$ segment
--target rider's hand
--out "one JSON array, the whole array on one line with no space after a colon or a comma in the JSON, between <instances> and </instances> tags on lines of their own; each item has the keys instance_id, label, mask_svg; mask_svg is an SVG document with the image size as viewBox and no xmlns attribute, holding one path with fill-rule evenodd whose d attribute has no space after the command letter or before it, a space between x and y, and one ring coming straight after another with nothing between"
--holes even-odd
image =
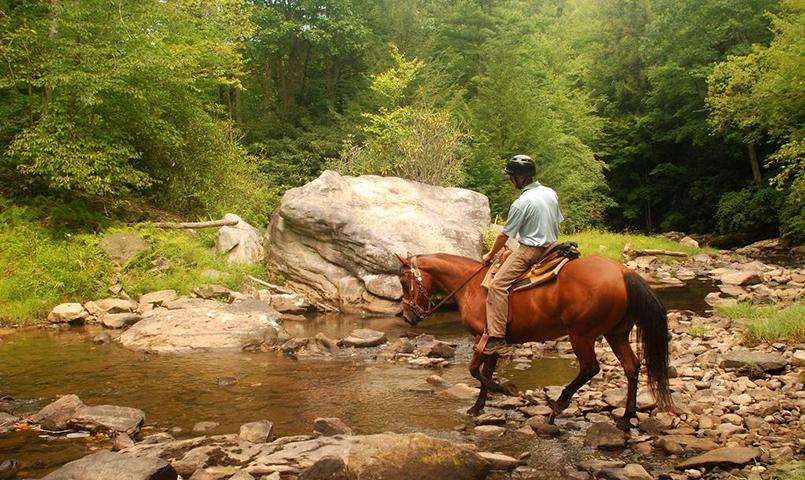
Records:
<instances>
[{"instance_id":1,"label":"rider's hand","mask_svg":"<svg viewBox=\"0 0 805 480\"><path fill-rule=\"evenodd\" d=\"M489 265L493 262L494 256L491 251L483 255L482 260L485 265Z\"/></svg>"}]
</instances>

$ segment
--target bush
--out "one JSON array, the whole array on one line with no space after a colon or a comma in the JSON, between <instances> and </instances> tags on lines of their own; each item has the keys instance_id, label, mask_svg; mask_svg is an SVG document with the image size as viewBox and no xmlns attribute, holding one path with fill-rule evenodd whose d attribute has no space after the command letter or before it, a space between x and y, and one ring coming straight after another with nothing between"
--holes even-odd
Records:
<instances>
[{"instance_id":1,"label":"bush","mask_svg":"<svg viewBox=\"0 0 805 480\"><path fill-rule=\"evenodd\" d=\"M783 199L781 193L771 187L760 187L752 186L739 191L726 193L720 199L716 214L716 228L719 233L724 234L742 233L756 239L775 237L779 234L780 214L783 204Z\"/></svg>"}]
</instances>

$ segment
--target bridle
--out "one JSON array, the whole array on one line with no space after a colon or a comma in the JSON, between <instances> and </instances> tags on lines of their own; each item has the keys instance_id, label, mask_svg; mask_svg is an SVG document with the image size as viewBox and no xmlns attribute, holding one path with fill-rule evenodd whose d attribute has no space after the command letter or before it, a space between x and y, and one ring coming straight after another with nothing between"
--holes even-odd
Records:
<instances>
[{"instance_id":1,"label":"bridle","mask_svg":"<svg viewBox=\"0 0 805 480\"><path fill-rule=\"evenodd\" d=\"M448 295L443 298L435 305L431 305L430 292L425 288L421 271L416 264L416 257L410 257L408 264L410 274L410 281L409 292L411 292L411 299L406 298L403 294L402 303L412 309L420 321L424 319L432 314L453 297L479 273L487 266L482 263L479 268L463 281L461 285ZM424 296L424 299L428 307L424 309L417 304L417 300L420 296ZM416 286L420 287L417 289L413 288Z\"/></svg>"}]
</instances>

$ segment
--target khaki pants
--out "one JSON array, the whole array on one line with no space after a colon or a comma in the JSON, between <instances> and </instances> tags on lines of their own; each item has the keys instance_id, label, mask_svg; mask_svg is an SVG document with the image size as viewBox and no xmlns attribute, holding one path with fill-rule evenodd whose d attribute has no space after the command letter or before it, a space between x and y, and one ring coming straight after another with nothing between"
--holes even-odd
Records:
<instances>
[{"instance_id":1,"label":"khaki pants","mask_svg":"<svg viewBox=\"0 0 805 480\"><path fill-rule=\"evenodd\" d=\"M511 253L494 276L488 288L486 304L487 334L491 337L505 337L508 314L508 299L510 286L539 259L545 250L545 247L534 247L520 244L516 251Z\"/></svg>"}]
</instances>

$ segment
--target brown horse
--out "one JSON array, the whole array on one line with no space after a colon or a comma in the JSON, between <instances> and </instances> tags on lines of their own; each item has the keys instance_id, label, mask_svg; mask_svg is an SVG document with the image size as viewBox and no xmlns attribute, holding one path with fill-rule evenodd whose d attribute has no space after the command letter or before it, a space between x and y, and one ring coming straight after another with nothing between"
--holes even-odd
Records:
<instances>
[{"instance_id":1,"label":"brown horse","mask_svg":"<svg viewBox=\"0 0 805 480\"><path fill-rule=\"evenodd\" d=\"M568 262L555 280L541 286L512 293L510 297L507 342L514 343L549 340L568 335L580 368L578 376L564 388L559 398L551 402L552 412L549 422L567 408L574 393L600 371L594 348L596 339L603 334L624 369L628 382L625 415L617 422L621 428L628 428L629 421L635 414L640 363L630 345L629 336L635 324L645 357L650 389L661 407L671 407L667 376L669 335L665 308L645 280L623 265L601 257L591 256ZM486 289L480 285L488 268L468 258L446 254L399 257L402 264L399 274L404 293L402 315L410 325L415 325L431 312L430 294L435 289L454 295L462 321L477 338L486 330L485 311ZM490 390L510 394L516 394L493 380L498 355L488 356L474 353L469 372L482 383L478 399L468 413L475 416L484 408L487 394Z\"/></svg>"}]
</instances>

